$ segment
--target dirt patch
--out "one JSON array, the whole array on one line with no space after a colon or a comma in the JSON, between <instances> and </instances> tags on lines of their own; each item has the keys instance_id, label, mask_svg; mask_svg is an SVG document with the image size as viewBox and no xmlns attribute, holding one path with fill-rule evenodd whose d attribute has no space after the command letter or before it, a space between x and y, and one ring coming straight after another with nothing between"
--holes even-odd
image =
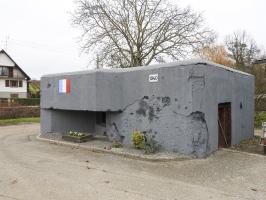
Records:
<instances>
[{"instance_id":1,"label":"dirt patch","mask_svg":"<svg viewBox=\"0 0 266 200\"><path fill-rule=\"evenodd\" d=\"M259 154L264 155L264 152L263 147L264 146L260 145L261 137L259 136L254 136L253 138L244 140L241 141L240 144L232 146L231 149L233 149L245 152Z\"/></svg>"}]
</instances>

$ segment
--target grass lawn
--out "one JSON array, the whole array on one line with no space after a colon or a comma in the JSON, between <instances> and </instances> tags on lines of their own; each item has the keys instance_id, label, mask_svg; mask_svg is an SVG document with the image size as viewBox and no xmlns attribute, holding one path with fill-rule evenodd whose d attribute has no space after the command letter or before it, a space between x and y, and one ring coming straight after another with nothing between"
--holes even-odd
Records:
<instances>
[{"instance_id":1,"label":"grass lawn","mask_svg":"<svg viewBox=\"0 0 266 200\"><path fill-rule=\"evenodd\" d=\"M8 119L0 119L0 126L14 125L22 123L40 123L40 118L38 117L34 117L36 118L24 118Z\"/></svg>"}]
</instances>

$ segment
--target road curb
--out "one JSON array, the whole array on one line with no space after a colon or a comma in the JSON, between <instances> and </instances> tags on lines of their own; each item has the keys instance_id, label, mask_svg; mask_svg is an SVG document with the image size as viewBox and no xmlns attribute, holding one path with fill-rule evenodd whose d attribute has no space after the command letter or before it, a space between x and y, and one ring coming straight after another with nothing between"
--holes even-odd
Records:
<instances>
[{"instance_id":1,"label":"road curb","mask_svg":"<svg viewBox=\"0 0 266 200\"><path fill-rule=\"evenodd\" d=\"M191 160L195 158L188 156L179 157L163 158L151 158L147 155L138 155L129 153L113 151L95 147L84 146L76 143L72 143L63 141L54 140L40 137L40 135L39 135L35 137L37 138L36 139L43 142L48 142L52 144L55 144L65 146L74 147L92 152L96 153L107 154L116 155L121 157L128 158L136 160L146 161L153 162L159 162L176 161L180 161Z\"/></svg>"},{"instance_id":2,"label":"road curb","mask_svg":"<svg viewBox=\"0 0 266 200\"><path fill-rule=\"evenodd\" d=\"M259 157L262 158L266 158L266 156L264 155L257 154L253 153L246 152L237 150L224 148L221 148L221 150L229 152L242 154L246 155Z\"/></svg>"}]
</instances>

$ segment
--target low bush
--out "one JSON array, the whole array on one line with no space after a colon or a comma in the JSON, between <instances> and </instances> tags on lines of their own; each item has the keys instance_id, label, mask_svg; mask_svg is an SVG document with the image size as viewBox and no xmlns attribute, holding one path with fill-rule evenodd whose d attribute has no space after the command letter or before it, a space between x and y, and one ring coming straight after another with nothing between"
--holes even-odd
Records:
<instances>
[{"instance_id":1,"label":"low bush","mask_svg":"<svg viewBox=\"0 0 266 200\"><path fill-rule=\"evenodd\" d=\"M161 146L152 136L150 137L146 137L145 143L143 147L144 153L147 154L153 154L159 151Z\"/></svg>"},{"instance_id":2,"label":"low bush","mask_svg":"<svg viewBox=\"0 0 266 200\"><path fill-rule=\"evenodd\" d=\"M134 148L143 150L145 154L152 154L158 152L161 146L160 145L154 138L154 137L145 133L142 133L138 131L134 131L132 135L132 139Z\"/></svg>"},{"instance_id":3,"label":"low bush","mask_svg":"<svg viewBox=\"0 0 266 200\"><path fill-rule=\"evenodd\" d=\"M39 106L40 104L40 99L38 98L0 98L0 106L3 107L21 106Z\"/></svg>"},{"instance_id":4,"label":"low bush","mask_svg":"<svg viewBox=\"0 0 266 200\"><path fill-rule=\"evenodd\" d=\"M141 149L143 145L143 144L145 141L144 134L138 131L134 131L132 137L133 144L134 148L139 149Z\"/></svg>"},{"instance_id":5,"label":"low bush","mask_svg":"<svg viewBox=\"0 0 266 200\"><path fill-rule=\"evenodd\" d=\"M261 128L262 122L266 122L266 111L262 111L260 112L255 112L255 116L254 123L255 128Z\"/></svg>"},{"instance_id":6,"label":"low bush","mask_svg":"<svg viewBox=\"0 0 266 200\"><path fill-rule=\"evenodd\" d=\"M38 98L14 98L12 99L11 100L11 101L18 104L22 106L36 106L40 105L40 99Z\"/></svg>"}]
</instances>

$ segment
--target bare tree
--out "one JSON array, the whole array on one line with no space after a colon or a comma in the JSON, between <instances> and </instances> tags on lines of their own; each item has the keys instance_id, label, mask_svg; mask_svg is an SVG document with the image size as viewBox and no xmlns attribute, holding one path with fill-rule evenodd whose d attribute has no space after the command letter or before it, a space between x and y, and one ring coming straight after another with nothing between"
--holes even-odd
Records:
<instances>
[{"instance_id":1,"label":"bare tree","mask_svg":"<svg viewBox=\"0 0 266 200\"><path fill-rule=\"evenodd\" d=\"M90 54L97 55L100 62L109 66L128 67L133 67L137 66L148 65L152 62L164 62L170 59L177 60L188 55L189 53L198 49L212 40L214 35L209 29L205 27L203 19L201 15L194 12L189 8L180 8L171 4L165 0L78 0L77 3L78 6L74 14L73 24L77 26L83 30L82 41L82 46L85 51Z\"/></svg>"},{"instance_id":2,"label":"bare tree","mask_svg":"<svg viewBox=\"0 0 266 200\"><path fill-rule=\"evenodd\" d=\"M220 45L212 44L213 45L203 47L198 53L197 51L197 55L204 59L209 60L216 63L227 66L232 67L234 66L234 63L232 59L228 57L228 52L224 46Z\"/></svg>"},{"instance_id":3,"label":"bare tree","mask_svg":"<svg viewBox=\"0 0 266 200\"><path fill-rule=\"evenodd\" d=\"M257 58L260 52L260 50L257 45L255 41L249 36L247 34L245 31L238 31L240 32L235 32L235 33L226 37L226 39L225 43L227 48L230 52L229 56L233 59L235 60L235 66L240 68L243 67L252 65L253 61Z\"/></svg>"}]
</instances>

